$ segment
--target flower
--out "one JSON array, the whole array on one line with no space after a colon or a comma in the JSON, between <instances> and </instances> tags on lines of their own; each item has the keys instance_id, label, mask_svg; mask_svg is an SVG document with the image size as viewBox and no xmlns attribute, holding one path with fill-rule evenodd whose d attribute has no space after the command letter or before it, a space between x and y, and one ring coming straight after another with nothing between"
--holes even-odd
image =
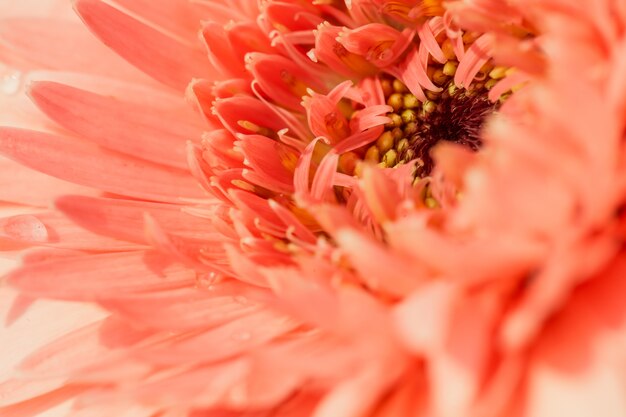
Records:
<instances>
[{"instance_id":1,"label":"flower","mask_svg":"<svg viewBox=\"0 0 626 417\"><path fill-rule=\"evenodd\" d=\"M62 10L41 19L6 5L0 32L0 58L5 64L0 135L2 200L17 205L20 213L0 219L2 249L21 253L22 263L5 280L19 292L6 312L10 341L22 339L33 310L62 312L45 317L46 340L28 342L30 352L0 386L0 405L8 415L33 415L58 404L71 401L72 415L221 416L470 416L625 415L624 390L624 196L624 57L626 9L613 0L582 0L575 5L559 0L491 0L215 1L74 0L82 25L54 1L48 10ZM51 307L46 298L70 302Z\"/></svg>"}]
</instances>

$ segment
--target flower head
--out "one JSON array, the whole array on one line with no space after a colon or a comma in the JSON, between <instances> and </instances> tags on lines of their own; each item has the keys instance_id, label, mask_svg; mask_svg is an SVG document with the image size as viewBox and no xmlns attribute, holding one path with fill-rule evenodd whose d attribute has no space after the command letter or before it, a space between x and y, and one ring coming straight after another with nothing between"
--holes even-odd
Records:
<instances>
[{"instance_id":1,"label":"flower head","mask_svg":"<svg viewBox=\"0 0 626 417\"><path fill-rule=\"evenodd\" d=\"M551 415L555 414L623 416L624 309L624 67L626 9L613 0L586 0L575 6L558 0L516 1L493 0L213 1L74 0L75 17L64 12L41 18L0 5L0 59L10 71L4 76L0 136L2 201L17 205L21 213L0 219L0 236L8 251L20 250L23 263L5 278L18 292L5 315L17 335L46 298L82 303L61 307L86 317L30 351L0 387L0 405L7 414L34 415L49 406L71 400L75 415L217 416L256 415L330 417Z\"/></svg>"}]
</instances>

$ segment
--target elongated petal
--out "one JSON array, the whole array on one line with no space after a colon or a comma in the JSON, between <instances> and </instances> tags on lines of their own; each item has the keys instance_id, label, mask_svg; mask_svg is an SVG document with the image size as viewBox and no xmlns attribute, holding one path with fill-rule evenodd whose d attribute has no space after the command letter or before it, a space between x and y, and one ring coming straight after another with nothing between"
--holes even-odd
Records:
<instances>
[{"instance_id":1,"label":"elongated petal","mask_svg":"<svg viewBox=\"0 0 626 417\"><path fill-rule=\"evenodd\" d=\"M297 323L293 320L264 309L257 312L253 312L237 320L231 321L223 325L168 345L163 348L145 353L147 359L162 364L174 363L178 362L175 356L184 355L193 360L207 362L219 361L237 356L284 334L297 327Z\"/></svg>"},{"instance_id":2,"label":"elongated petal","mask_svg":"<svg viewBox=\"0 0 626 417\"><path fill-rule=\"evenodd\" d=\"M196 273L179 265L169 265L153 253L140 251L135 252L94 255L29 264L9 275L9 282L28 294L53 298L76 300L90 300L120 297L125 293L130 294L179 288L183 286L193 285ZM84 279L87 274L90 279Z\"/></svg>"},{"instance_id":3,"label":"elongated petal","mask_svg":"<svg viewBox=\"0 0 626 417\"><path fill-rule=\"evenodd\" d=\"M154 329L158 330L173 331L204 329L219 326L261 309L259 303L254 301L254 297L259 298L266 293L237 281L226 281L219 283L211 284L209 288L193 288L159 294L140 295L130 299L108 301L104 303L107 308L125 317Z\"/></svg>"},{"instance_id":4,"label":"elongated petal","mask_svg":"<svg viewBox=\"0 0 626 417\"><path fill-rule=\"evenodd\" d=\"M40 207L44 207L49 206L54 199L64 194L81 194L85 195L94 194L98 194L98 191L92 189L55 178L26 167L3 157L0 157L0 200L7 202L16 203Z\"/></svg>"},{"instance_id":5,"label":"elongated petal","mask_svg":"<svg viewBox=\"0 0 626 417\"><path fill-rule=\"evenodd\" d=\"M105 75L110 77L146 83L151 79L126 62L99 42L78 22L65 19L35 18L16 18L0 20L0 60L21 70L41 69L70 71L81 73ZM64 45L62 48L51 47L51 45Z\"/></svg>"},{"instance_id":6,"label":"elongated petal","mask_svg":"<svg viewBox=\"0 0 626 417\"><path fill-rule=\"evenodd\" d=\"M145 243L144 224L144 217L147 213L154 218L162 228L179 236L201 239L206 239L215 233L214 228L209 220L185 213L182 207L177 205L162 204L116 199L94 198L79 196L66 196L56 200L56 206L67 216L81 227L101 234L135 242Z\"/></svg>"},{"instance_id":7,"label":"elongated petal","mask_svg":"<svg viewBox=\"0 0 626 417\"><path fill-rule=\"evenodd\" d=\"M66 128L94 141L104 147L140 158L183 169L187 169L186 154L186 140L200 140L201 131L192 121L189 113L166 111L130 103L113 97L96 94L61 84L48 82L37 82L30 87L30 95L41 110L54 120Z\"/></svg>"},{"instance_id":8,"label":"elongated petal","mask_svg":"<svg viewBox=\"0 0 626 417\"><path fill-rule=\"evenodd\" d=\"M147 0L118 0L115 2L125 9L137 15L142 21L156 26L164 32L171 33L184 39L191 42L196 40L198 31L200 27L199 21L204 17L196 7L188 0L159 1Z\"/></svg>"},{"instance_id":9,"label":"elongated petal","mask_svg":"<svg viewBox=\"0 0 626 417\"><path fill-rule=\"evenodd\" d=\"M19 215L0 219L0 237L30 244L43 244L56 247L69 249L90 250L102 251L107 250L123 250L140 249L142 246L102 236L89 232L58 212L45 212L31 215Z\"/></svg>"},{"instance_id":10,"label":"elongated petal","mask_svg":"<svg viewBox=\"0 0 626 417\"><path fill-rule=\"evenodd\" d=\"M178 90L183 91L191 79L197 76L210 75L212 70L203 55L200 48L183 43L176 39L161 32L98 0L77 0L74 6L81 17L93 32L107 45L132 64L157 80Z\"/></svg>"},{"instance_id":11,"label":"elongated petal","mask_svg":"<svg viewBox=\"0 0 626 417\"><path fill-rule=\"evenodd\" d=\"M113 152L100 149L94 146L66 137L19 129L0 128L0 152L25 165L61 179L119 194L160 201L177 201L180 197L200 198L204 195L191 176L183 171L154 164Z\"/></svg>"}]
</instances>

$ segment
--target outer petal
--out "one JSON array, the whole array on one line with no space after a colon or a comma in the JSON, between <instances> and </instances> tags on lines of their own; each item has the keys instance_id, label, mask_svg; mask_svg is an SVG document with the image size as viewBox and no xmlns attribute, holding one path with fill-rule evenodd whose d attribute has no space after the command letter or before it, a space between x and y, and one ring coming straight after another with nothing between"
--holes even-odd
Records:
<instances>
[{"instance_id":1,"label":"outer petal","mask_svg":"<svg viewBox=\"0 0 626 417\"><path fill-rule=\"evenodd\" d=\"M85 195L98 194L97 190L92 189L61 180L23 166L6 158L0 157L0 200L4 202L16 203L42 207L47 207L57 197L64 194L80 194Z\"/></svg>"},{"instance_id":2,"label":"outer petal","mask_svg":"<svg viewBox=\"0 0 626 417\"><path fill-rule=\"evenodd\" d=\"M185 213L184 208L178 205L161 204L117 199L94 198L82 196L64 196L56 201L56 206L67 216L81 227L98 233L133 242L146 243L146 237L144 232L145 216L147 214L154 218L163 229L178 236L200 239L208 239L216 234L210 220Z\"/></svg>"},{"instance_id":3,"label":"outer petal","mask_svg":"<svg viewBox=\"0 0 626 417\"><path fill-rule=\"evenodd\" d=\"M151 27L98 0L77 0L74 6L81 17L94 33L106 44L131 63L160 82L182 91L194 76L211 75L212 71L200 48L186 44Z\"/></svg>"},{"instance_id":4,"label":"outer petal","mask_svg":"<svg viewBox=\"0 0 626 417\"><path fill-rule=\"evenodd\" d=\"M144 84L150 82L150 78L146 76L112 52L91 35L80 22L65 19L45 18L6 18L6 15L0 14L0 61L22 70L40 69L61 70L92 74L104 75L115 78L130 80ZM51 45L63 45L63 47L51 47Z\"/></svg>"},{"instance_id":5,"label":"outer petal","mask_svg":"<svg viewBox=\"0 0 626 417\"><path fill-rule=\"evenodd\" d=\"M97 148L70 138L26 130L7 128L0 128L0 152L25 165L62 179L119 194L160 201L177 201L180 197L199 198L205 196L191 176L183 171L168 168Z\"/></svg>"},{"instance_id":6,"label":"outer petal","mask_svg":"<svg viewBox=\"0 0 626 417\"><path fill-rule=\"evenodd\" d=\"M103 96L57 83L47 82L37 82L31 86L30 95L41 110L61 125L107 148L166 165L181 168L187 168L186 155L186 140L199 140L201 131L191 113L165 111L147 106L142 106L109 96Z\"/></svg>"},{"instance_id":7,"label":"outer petal","mask_svg":"<svg viewBox=\"0 0 626 417\"><path fill-rule=\"evenodd\" d=\"M24 292L36 296L74 300L79 299L89 301L100 299L115 298L128 294L133 294L173 289L191 285L195 282L195 272L178 265L169 265L155 253L143 252L115 253L83 256L28 264L9 275L8 280ZM85 280L85 274L89 274L89 279Z\"/></svg>"}]
</instances>

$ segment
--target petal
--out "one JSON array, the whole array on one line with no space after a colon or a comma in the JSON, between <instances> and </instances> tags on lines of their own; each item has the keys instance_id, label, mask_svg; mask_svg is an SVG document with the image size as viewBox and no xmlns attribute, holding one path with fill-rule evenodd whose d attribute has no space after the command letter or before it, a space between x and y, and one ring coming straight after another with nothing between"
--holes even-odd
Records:
<instances>
[{"instance_id":1,"label":"petal","mask_svg":"<svg viewBox=\"0 0 626 417\"><path fill-rule=\"evenodd\" d=\"M238 144L246 158L246 164L252 168L258 176L260 174L265 181L257 185L275 190L284 193L293 193L293 174L298 157L296 152L287 146L263 136L257 135L251 135L240 140Z\"/></svg>"},{"instance_id":2,"label":"petal","mask_svg":"<svg viewBox=\"0 0 626 417\"><path fill-rule=\"evenodd\" d=\"M90 29L107 45L132 64L157 80L182 92L193 78L211 77L212 71L200 48L193 45L186 44L139 21L99 0L76 0L75 9Z\"/></svg>"},{"instance_id":3,"label":"petal","mask_svg":"<svg viewBox=\"0 0 626 417\"><path fill-rule=\"evenodd\" d=\"M215 230L210 221L193 215L187 214L181 206L116 199L94 198L82 196L64 196L56 201L56 206L67 216L81 227L105 235L134 242L142 243L146 242L144 231L144 217L147 213L154 218L163 229L170 231L176 235L198 239L207 239L215 235Z\"/></svg>"},{"instance_id":4,"label":"petal","mask_svg":"<svg viewBox=\"0 0 626 417\"><path fill-rule=\"evenodd\" d=\"M407 259L395 253L390 252L377 242L368 236L350 229L343 229L336 232L336 238L340 246L347 255L355 269L360 272L362 279L372 288L395 295L403 296L415 289L420 283L423 278L423 272Z\"/></svg>"},{"instance_id":5,"label":"petal","mask_svg":"<svg viewBox=\"0 0 626 417\"><path fill-rule=\"evenodd\" d=\"M191 112L176 112L161 110L128 102L111 96L105 96L53 82L35 82L30 89L30 95L40 109L48 116L66 128L99 144L104 147L137 157L170 166L186 169L186 140L199 140L202 132L192 121Z\"/></svg>"},{"instance_id":6,"label":"petal","mask_svg":"<svg viewBox=\"0 0 626 417\"><path fill-rule=\"evenodd\" d=\"M74 300L93 300L119 297L124 295L172 289L193 285L195 281L195 272L178 265L170 264L154 253L140 251L136 252L89 255L29 264L8 275L8 281L25 293L35 296Z\"/></svg>"},{"instance_id":7,"label":"petal","mask_svg":"<svg viewBox=\"0 0 626 417\"><path fill-rule=\"evenodd\" d=\"M111 354L120 348L128 348L154 334L143 329L139 330L123 322L117 316L111 316L68 333L44 345L28 356L20 363L19 368L26 377L43 379L60 377L71 378L77 383L97 381L105 383L108 376L116 372L118 377L122 377L121 371L128 377L145 374L146 366L137 366L125 356L126 370L115 369L120 355ZM103 371L99 369L104 364L109 365L111 372Z\"/></svg>"},{"instance_id":8,"label":"petal","mask_svg":"<svg viewBox=\"0 0 626 417\"><path fill-rule=\"evenodd\" d=\"M0 219L0 236L19 242L34 244L43 244L60 248L71 249L100 251L109 250L124 250L141 249L142 246L109 238L92 233L76 224L59 212L46 212L29 215L21 215Z\"/></svg>"},{"instance_id":9,"label":"petal","mask_svg":"<svg viewBox=\"0 0 626 417\"><path fill-rule=\"evenodd\" d=\"M449 283L439 282L433 282L424 285L396 306L393 313L394 317L394 322L400 337L407 347L417 353L433 354L442 348L449 330L453 306L458 296L457 292ZM426 321L419 320L422 317L429 317Z\"/></svg>"},{"instance_id":10,"label":"petal","mask_svg":"<svg viewBox=\"0 0 626 417\"><path fill-rule=\"evenodd\" d=\"M128 299L107 301L103 304L107 309L135 322L157 330L174 331L184 331L210 328L222 325L254 312L259 311L261 307L253 298L267 297L267 293L261 290L237 281L224 281L210 285L204 289L193 288L163 293L141 295Z\"/></svg>"},{"instance_id":11,"label":"petal","mask_svg":"<svg viewBox=\"0 0 626 417\"><path fill-rule=\"evenodd\" d=\"M80 22L63 19L47 18L20 18L4 19L0 21L0 60L21 70L39 69L60 70L82 73L105 75L110 77L129 80L145 84L150 82L150 78L146 76L112 52L90 34Z\"/></svg>"},{"instance_id":12,"label":"petal","mask_svg":"<svg viewBox=\"0 0 626 417\"><path fill-rule=\"evenodd\" d=\"M562 311L546 324L540 339L535 344L528 369L528 390L527 409L533 416L544 417L563 412L572 417L596 415L615 417L626 415L626 398L623 394L626 387L626 379L624 375L624 356L626 317L624 298L626 287L623 277L626 270L625 259L622 252L614 262L587 283L577 288Z\"/></svg>"},{"instance_id":13,"label":"petal","mask_svg":"<svg viewBox=\"0 0 626 417\"><path fill-rule=\"evenodd\" d=\"M124 9L136 15L143 21L157 27L162 31L172 33L173 35L181 37L188 41L195 41L200 27L200 22L204 17L197 8L192 5L190 1L186 0L152 1L154 0L117 0L116 3Z\"/></svg>"},{"instance_id":14,"label":"petal","mask_svg":"<svg viewBox=\"0 0 626 417\"><path fill-rule=\"evenodd\" d=\"M190 360L206 362L212 362L234 357L256 348L279 336L284 335L298 326L297 322L266 309L262 309L235 320L231 321L221 326L149 351L142 353L146 359L161 364L169 364L178 363L181 357L186 357Z\"/></svg>"},{"instance_id":15,"label":"petal","mask_svg":"<svg viewBox=\"0 0 626 417\"><path fill-rule=\"evenodd\" d=\"M191 176L183 171L146 162L99 148L70 138L26 130L9 128L0 128L0 152L29 167L65 180L119 194L160 201L178 201L181 197L202 198L204 194Z\"/></svg>"},{"instance_id":16,"label":"petal","mask_svg":"<svg viewBox=\"0 0 626 417\"><path fill-rule=\"evenodd\" d=\"M17 203L40 207L47 207L57 197L64 194L81 194L86 195L98 193L95 190L58 179L39 172L26 167L8 159L0 157L0 188L2 191L0 195L0 199L6 202Z\"/></svg>"}]
</instances>

